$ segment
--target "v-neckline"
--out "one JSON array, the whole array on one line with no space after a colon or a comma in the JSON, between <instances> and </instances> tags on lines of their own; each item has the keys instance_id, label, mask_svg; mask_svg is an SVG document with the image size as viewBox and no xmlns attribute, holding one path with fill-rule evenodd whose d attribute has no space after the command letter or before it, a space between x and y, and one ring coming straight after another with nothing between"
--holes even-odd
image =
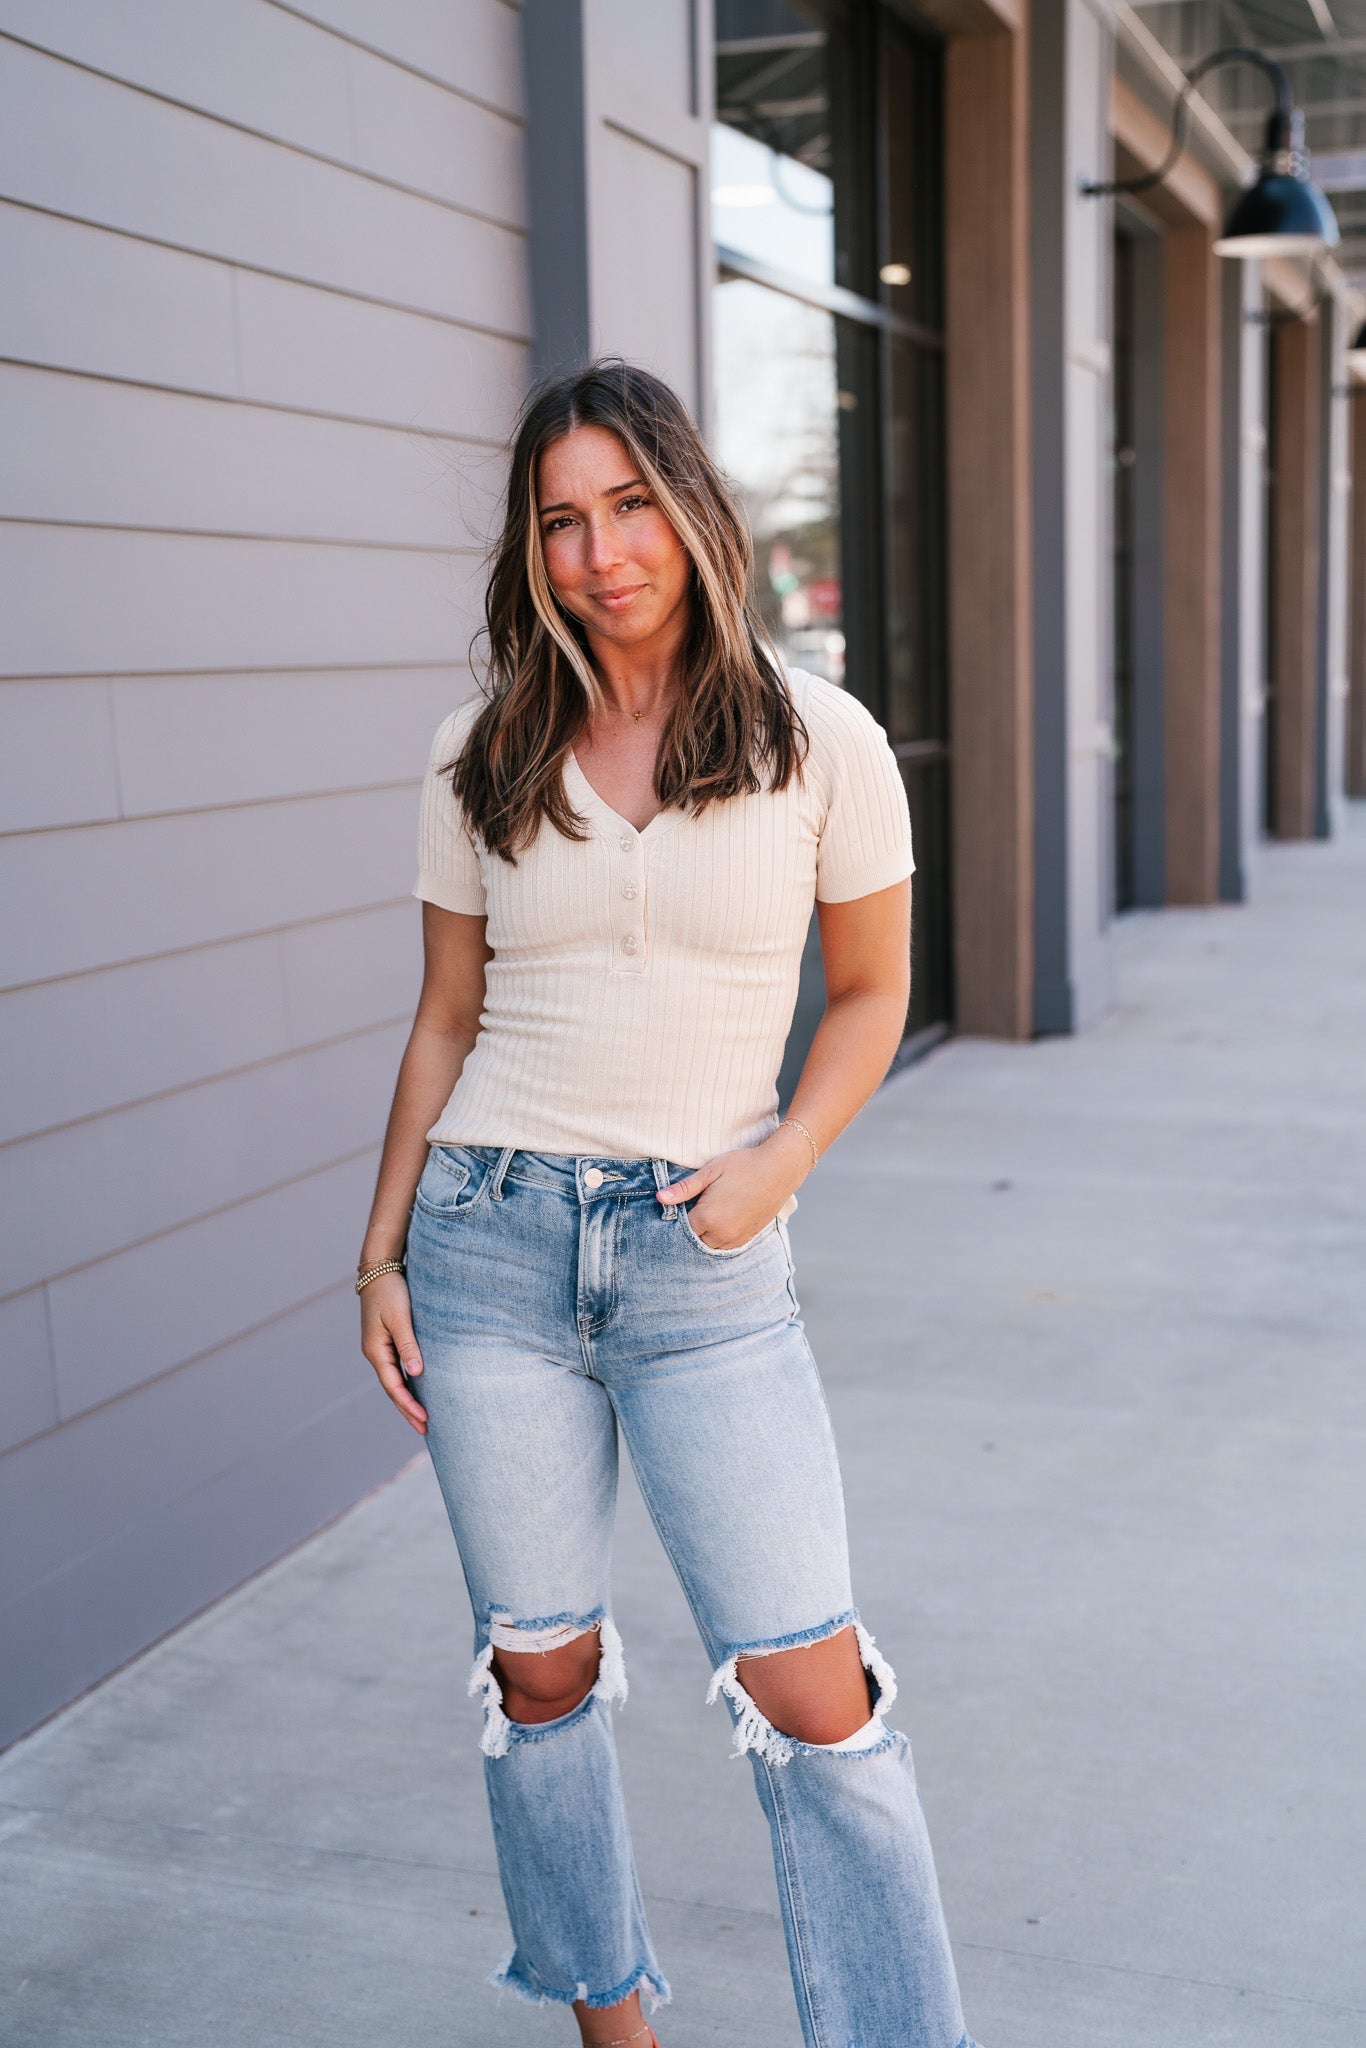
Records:
<instances>
[{"instance_id":1,"label":"v-neckline","mask_svg":"<svg viewBox=\"0 0 1366 2048\"><path fill-rule=\"evenodd\" d=\"M590 811L597 814L600 823L611 829L615 837L627 831L639 840L660 836L682 820L685 814L679 806L662 808L654 814L644 827L637 827L618 813L602 798L588 778L571 745L567 758L567 767L579 787L579 795Z\"/></svg>"}]
</instances>

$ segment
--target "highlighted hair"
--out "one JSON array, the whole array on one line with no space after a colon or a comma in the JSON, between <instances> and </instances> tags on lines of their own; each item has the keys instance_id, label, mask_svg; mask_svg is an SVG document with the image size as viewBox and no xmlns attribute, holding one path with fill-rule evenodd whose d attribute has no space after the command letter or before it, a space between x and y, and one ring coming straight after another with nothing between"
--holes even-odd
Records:
<instances>
[{"instance_id":1,"label":"highlighted hair","mask_svg":"<svg viewBox=\"0 0 1366 2048\"><path fill-rule=\"evenodd\" d=\"M539 384L523 406L512 444L503 529L491 554L485 606L488 652L486 699L456 760L444 766L468 821L490 850L510 862L534 840L544 818L571 839L587 835L563 788L562 768L570 747L604 699L581 623L556 600L547 572L537 503L538 463L548 447L578 426L596 426L616 434L690 559L690 620L682 654L681 688L658 754L653 788L662 807L680 806L695 814L715 800L785 786L800 769L809 739L753 600L753 551L746 521L685 407L668 385L638 366L610 357Z\"/></svg>"}]
</instances>

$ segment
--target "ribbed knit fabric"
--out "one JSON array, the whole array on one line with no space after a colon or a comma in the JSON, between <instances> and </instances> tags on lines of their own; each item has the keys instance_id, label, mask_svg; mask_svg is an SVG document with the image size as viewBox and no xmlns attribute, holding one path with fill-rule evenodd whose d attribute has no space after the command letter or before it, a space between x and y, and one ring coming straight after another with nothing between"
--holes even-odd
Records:
<instances>
[{"instance_id":1,"label":"ribbed knit fabric","mask_svg":"<svg viewBox=\"0 0 1366 2048\"><path fill-rule=\"evenodd\" d=\"M672 807L638 831L598 798L571 751L564 770L567 793L592 836L572 842L544 821L535 842L510 865L475 842L440 767L458 753L480 702L468 699L445 720L435 736L421 798L417 895L447 909L487 917L486 999L478 1038L428 1140L624 1158L658 1157L693 1167L724 1150L756 1144L776 1126L778 1073L792 1016L813 900L841 902L888 887L914 871L905 787L885 733L862 703L822 679L791 669L787 681L812 739L804 770L786 788L714 803L696 817Z\"/></svg>"}]
</instances>

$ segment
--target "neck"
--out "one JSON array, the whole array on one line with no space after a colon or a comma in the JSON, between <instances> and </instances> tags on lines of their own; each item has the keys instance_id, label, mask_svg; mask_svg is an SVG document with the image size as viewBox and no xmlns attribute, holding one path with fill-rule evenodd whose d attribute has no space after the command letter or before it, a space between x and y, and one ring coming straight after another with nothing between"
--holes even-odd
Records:
<instances>
[{"instance_id":1,"label":"neck","mask_svg":"<svg viewBox=\"0 0 1366 2048\"><path fill-rule=\"evenodd\" d=\"M587 637L593 664L605 697L617 711L647 718L660 712L676 694L680 659L688 625L686 611L682 610L647 640L623 646L589 630Z\"/></svg>"}]
</instances>

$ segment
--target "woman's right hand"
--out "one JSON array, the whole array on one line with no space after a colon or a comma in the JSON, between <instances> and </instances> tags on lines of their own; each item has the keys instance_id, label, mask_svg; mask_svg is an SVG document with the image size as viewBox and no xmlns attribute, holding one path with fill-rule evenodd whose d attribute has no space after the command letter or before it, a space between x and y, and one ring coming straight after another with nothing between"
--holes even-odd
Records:
<instances>
[{"instance_id":1,"label":"woman's right hand","mask_svg":"<svg viewBox=\"0 0 1366 2048\"><path fill-rule=\"evenodd\" d=\"M409 1292L403 1275L391 1272L372 1281L361 1291L362 1353L373 1368L386 1394L417 1433L426 1435L427 1414L406 1385L404 1375L411 1379L421 1374L423 1366L413 1330Z\"/></svg>"}]
</instances>

